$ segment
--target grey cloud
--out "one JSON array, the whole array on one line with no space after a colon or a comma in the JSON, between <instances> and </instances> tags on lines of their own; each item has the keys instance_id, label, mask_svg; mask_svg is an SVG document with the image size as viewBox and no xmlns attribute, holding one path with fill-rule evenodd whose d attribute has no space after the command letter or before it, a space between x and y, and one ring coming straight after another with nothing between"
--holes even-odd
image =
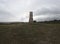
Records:
<instances>
[{"instance_id":1,"label":"grey cloud","mask_svg":"<svg viewBox=\"0 0 60 44\"><path fill-rule=\"evenodd\" d=\"M5 11L0 11L0 22L11 22L14 18L12 17L14 17L17 18L10 13Z\"/></svg>"},{"instance_id":2,"label":"grey cloud","mask_svg":"<svg viewBox=\"0 0 60 44\"><path fill-rule=\"evenodd\" d=\"M7 17L5 18L9 17L7 18L12 17L14 16L10 13L5 11L0 11L0 16L1 14L0 18L2 16ZM4 17L2 17L2 18L3 18Z\"/></svg>"},{"instance_id":3,"label":"grey cloud","mask_svg":"<svg viewBox=\"0 0 60 44\"><path fill-rule=\"evenodd\" d=\"M36 11L34 16L39 16L35 19L38 21L45 21L53 20L57 19L55 20L60 20L60 8L49 8L51 9L47 8L41 8L43 9L39 9ZM46 16L42 18L41 19L41 15Z\"/></svg>"},{"instance_id":4,"label":"grey cloud","mask_svg":"<svg viewBox=\"0 0 60 44\"><path fill-rule=\"evenodd\" d=\"M51 14L55 15L60 14L60 9L58 8L53 8L49 9L47 8L44 8L40 9L39 11L39 9L33 14L38 15L40 15Z\"/></svg>"},{"instance_id":5,"label":"grey cloud","mask_svg":"<svg viewBox=\"0 0 60 44\"><path fill-rule=\"evenodd\" d=\"M41 4L39 3L39 1L37 1L37 5L38 5L35 11L34 11L34 17L36 18L34 20L36 20L36 21L49 21L49 20L55 20L56 19L56 20L60 20L60 0L46 0L44 1L42 0ZM42 14L44 17L41 17ZM40 0L41 1L41 0ZM40 4L40 5L39 5Z\"/></svg>"},{"instance_id":6,"label":"grey cloud","mask_svg":"<svg viewBox=\"0 0 60 44\"><path fill-rule=\"evenodd\" d=\"M38 21L45 21L56 20L60 20L60 15L42 15L44 16L43 18L41 14L40 16L37 16L35 20Z\"/></svg>"},{"instance_id":7,"label":"grey cloud","mask_svg":"<svg viewBox=\"0 0 60 44\"><path fill-rule=\"evenodd\" d=\"M58 20L60 19L60 0L27 0L26 2L25 0L0 0L0 21L17 21L17 20L20 21L20 20L23 21L24 20L24 21L27 21L28 18L26 18L24 17L24 18L21 17L25 16L24 14L24 12L27 12L28 13L30 10L34 12L34 17L35 17L35 20L38 20L38 21L45 21L45 20L47 21L47 20L54 20L54 19L57 19ZM27 17L28 15L26 15ZM41 16L41 15L43 15ZM42 17L42 16L44 16Z\"/></svg>"}]
</instances>

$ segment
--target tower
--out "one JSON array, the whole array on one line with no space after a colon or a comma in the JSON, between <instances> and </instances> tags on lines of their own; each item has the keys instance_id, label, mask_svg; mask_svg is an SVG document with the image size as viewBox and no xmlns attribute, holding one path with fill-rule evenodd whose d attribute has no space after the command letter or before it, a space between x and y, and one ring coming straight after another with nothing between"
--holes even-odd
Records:
<instances>
[{"instance_id":1,"label":"tower","mask_svg":"<svg viewBox=\"0 0 60 44\"><path fill-rule=\"evenodd\" d=\"M29 15L29 23L33 23L33 12L30 12Z\"/></svg>"}]
</instances>

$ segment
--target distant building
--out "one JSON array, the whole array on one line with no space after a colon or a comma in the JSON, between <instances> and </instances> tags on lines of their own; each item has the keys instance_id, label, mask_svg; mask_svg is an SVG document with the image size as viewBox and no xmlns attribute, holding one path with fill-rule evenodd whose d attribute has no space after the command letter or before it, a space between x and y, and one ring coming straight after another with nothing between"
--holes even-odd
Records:
<instances>
[{"instance_id":1,"label":"distant building","mask_svg":"<svg viewBox=\"0 0 60 44\"><path fill-rule=\"evenodd\" d=\"M33 23L33 12L30 12L29 15L30 15L29 18L29 23Z\"/></svg>"}]
</instances>

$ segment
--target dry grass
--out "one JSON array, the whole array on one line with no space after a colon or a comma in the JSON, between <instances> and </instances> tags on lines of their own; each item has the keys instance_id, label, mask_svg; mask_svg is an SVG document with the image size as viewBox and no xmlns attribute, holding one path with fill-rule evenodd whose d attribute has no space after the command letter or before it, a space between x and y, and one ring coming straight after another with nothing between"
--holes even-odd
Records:
<instances>
[{"instance_id":1,"label":"dry grass","mask_svg":"<svg viewBox=\"0 0 60 44\"><path fill-rule=\"evenodd\" d=\"M4 25L0 25L0 44L60 44L60 24L47 24L43 23L45 24L41 23L34 23L32 24L18 24Z\"/></svg>"}]
</instances>

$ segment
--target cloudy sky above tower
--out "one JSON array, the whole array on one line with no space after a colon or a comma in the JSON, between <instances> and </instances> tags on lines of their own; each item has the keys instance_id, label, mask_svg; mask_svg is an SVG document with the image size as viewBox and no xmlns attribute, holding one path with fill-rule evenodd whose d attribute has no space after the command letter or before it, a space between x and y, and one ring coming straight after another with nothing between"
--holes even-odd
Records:
<instances>
[{"instance_id":1,"label":"cloudy sky above tower","mask_svg":"<svg viewBox=\"0 0 60 44\"><path fill-rule=\"evenodd\" d=\"M34 20L41 21L45 21L54 20L55 19L60 20L60 0L0 0L0 22L8 22L17 21L21 22L19 21L23 22L21 21L27 22L29 17L29 12L32 11L34 12Z\"/></svg>"}]
</instances>

